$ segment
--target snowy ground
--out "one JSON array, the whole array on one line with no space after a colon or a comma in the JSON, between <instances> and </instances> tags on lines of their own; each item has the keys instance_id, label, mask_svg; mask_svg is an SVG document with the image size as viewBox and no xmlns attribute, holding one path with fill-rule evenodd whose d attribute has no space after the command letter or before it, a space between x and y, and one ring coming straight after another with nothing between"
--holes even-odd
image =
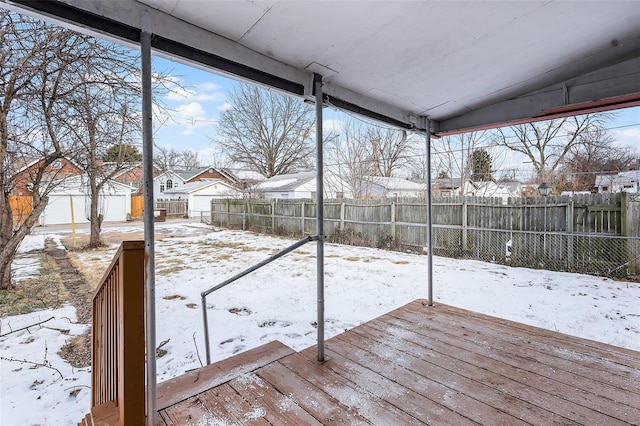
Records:
<instances>
[{"instance_id":1,"label":"snowy ground","mask_svg":"<svg viewBox=\"0 0 640 426\"><path fill-rule=\"evenodd\" d=\"M435 257L434 262L435 301L558 331L640 351L640 285L591 276L508 267L489 263ZM156 243L157 341L169 340L163 348L168 352L157 361L158 380L163 381L200 366L205 357L200 302L201 292L292 243L286 239L236 231L217 231L199 224L157 224L156 232L164 238ZM273 340L279 340L298 351L315 343L316 297L315 278L316 270L315 243L310 243L291 254L211 295L208 300L212 356L214 361ZM16 361L1 360L0 425L75 424L90 408L90 369L73 369L56 354L67 338L83 332L86 326L76 325L74 308L65 308L2 319L2 333L51 317L56 319L44 324L51 328L34 328L0 338L0 352L4 358L23 359L57 368L61 372ZM427 294L426 257L374 249L327 244L325 249L326 293L326 336L330 337ZM102 253L82 252L83 260L107 266L115 248ZM24 247L41 248L44 242L43 234L27 237ZM137 231L136 226L123 226L105 231L125 233ZM70 329L67 336L53 328ZM61 238L56 233L46 237Z\"/></svg>"}]
</instances>

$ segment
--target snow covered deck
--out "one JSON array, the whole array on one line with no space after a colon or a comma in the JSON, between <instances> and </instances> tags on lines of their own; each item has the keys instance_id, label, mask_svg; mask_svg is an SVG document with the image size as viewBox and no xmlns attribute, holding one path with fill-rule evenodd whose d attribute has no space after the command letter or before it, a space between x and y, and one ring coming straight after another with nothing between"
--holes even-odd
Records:
<instances>
[{"instance_id":1,"label":"snow covered deck","mask_svg":"<svg viewBox=\"0 0 640 426\"><path fill-rule=\"evenodd\" d=\"M319 366L315 361L315 346L297 353L279 342L273 342L160 384L158 388L159 425L209 424L444 424L608 424L640 424L640 353L480 314L441 304L431 308L418 300L326 341L327 362Z\"/></svg>"}]
</instances>

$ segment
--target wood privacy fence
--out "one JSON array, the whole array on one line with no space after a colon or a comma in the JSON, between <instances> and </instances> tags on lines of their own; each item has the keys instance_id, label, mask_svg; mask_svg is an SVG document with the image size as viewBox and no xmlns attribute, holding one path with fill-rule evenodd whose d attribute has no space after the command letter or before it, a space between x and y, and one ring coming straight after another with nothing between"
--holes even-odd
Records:
<instances>
[{"instance_id":1,"label":"wood privacy fence","mask_svg":"<svg viewBox=\"0 0 640 426\"><path fill-rule=\"evenodd\" d=\"M155 209L166 209L166 217L172 218L178 218L187 217L188 213L188 204L187 200L168 200L164 201L156 201L155 205Z\"/></svg>"},{"instance_id":2,"label":"wood privacy fence","mask_svg":"<svg viewBox=\"0 0 640 426\"><path fill-rule=\"evenodd\" d=\"M640 200L629 194L596 194L590 195L504 199L481 197L434 197L432 206L434 254L450 257L472 258L521 266L610 275L640 274ZM330 241L343 243L422 252L426 249L426 200L414 198L372 200L326 200L324 206L325 232ZM306 235L315 233L315 203L309 199L281 200L230 199L212 201L211 223L219 226L285 235Z\"/></svg>"},{"instance_id":3,"label":"wood privacy fence","mask_svg":"<svg viewBox=\"0 0 640 426\"><path fill-rule=\"evenodd\" d=\"M22 224L30 214L33 210L32 205L32 197L28 196L9 196L9 204L12 211L14 227L15 226Z\"/></svg>"},{"instance_id":4,"label":"wood privacy fence","mask_svg":"<svg viewBox=\"0 0 640 426\"><path fill-rule=\"evenodd\" d=\"M144 195L136 195L131 197L131 218L135 220L139 220L143 218L144 199Z\"/></svg>"},{"instance_id":5,"label":"wood privacy fence","mask_svg":"<svg viewBox=\"0 0 640 426\"><path fill-rule=\"evenodd\" d=\"M165 209L167 217L179 218L187 216L188 200L165 200L163 201L156 201L154 208L157 209ZM144 207L144 199L143 195L131 196L131 215L133 220L142 219Z\"/></svg>"}]
</instances>

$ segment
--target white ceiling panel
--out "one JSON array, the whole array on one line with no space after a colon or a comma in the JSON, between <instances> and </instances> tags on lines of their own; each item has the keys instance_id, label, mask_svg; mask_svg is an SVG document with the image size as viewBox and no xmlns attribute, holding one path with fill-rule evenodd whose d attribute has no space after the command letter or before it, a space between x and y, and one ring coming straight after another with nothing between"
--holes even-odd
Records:
<instances>
[{"instance_id":1,"label":"white ceiling panel","mask_svg":"<svg viewBox=\"0 0 640 426\"><path fill-rule=\"evenodd\" d=\"M76 0L53 1L46 7L37 2L0 0L116 36L120 28L109 29L112 22L134 28L144 28L156 35L154 48L160 53L225 72L300 95L309 96L313 71L323 75L328 96L359 112L388 119L394 124L410 126L420 122L420 116L428 115L434 122L434 132L446 133L516 121L548 118L550 110L578 112L595 105L603 109L640 104L640 72L635 65L640 55L640 1L506 1L500 2L462 1L263 1L121 0L117 2ZM91 24L95 15L106 19L106 23ZM89 19L67 10L87 12ZM225 65L225 61L245 67L238 69Z\"/></svg>"}]
</instances>

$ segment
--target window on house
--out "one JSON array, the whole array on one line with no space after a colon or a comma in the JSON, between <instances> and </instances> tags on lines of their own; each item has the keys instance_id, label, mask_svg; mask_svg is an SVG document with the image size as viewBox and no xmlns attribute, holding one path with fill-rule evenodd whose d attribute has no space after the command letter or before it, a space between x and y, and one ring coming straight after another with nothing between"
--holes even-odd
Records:
<instances>
[{"instance_id":1,"label":"window on house","mask_svg":"<svg viewBox=\"0 0 640 426\"><path fill-rule=\"evenodd\" d=\"M170 179L166 181L166 189L169 190L173 188L173 184L172 179L171 181Z\"/></svg>"},{"instance_id":2,"label":"window on house","mask_svg":"<svg viewBox=\"0 0 640 426\"><path fill-rule=\"evenodd\" d=\"M608 190L608 186L603 186L602 189L603 192L607 192Z\"/></svg>"},{"instance_id":3,"label":"window on house","mask_svg":"<svg viewBox=\"0 0 640 426\"><path fill-rule=\"evenodd\" d=\"M165 187L164 183L161 183L160 186L160 191L161 193L165 191Z\"/></svg>"}]
</instances>

